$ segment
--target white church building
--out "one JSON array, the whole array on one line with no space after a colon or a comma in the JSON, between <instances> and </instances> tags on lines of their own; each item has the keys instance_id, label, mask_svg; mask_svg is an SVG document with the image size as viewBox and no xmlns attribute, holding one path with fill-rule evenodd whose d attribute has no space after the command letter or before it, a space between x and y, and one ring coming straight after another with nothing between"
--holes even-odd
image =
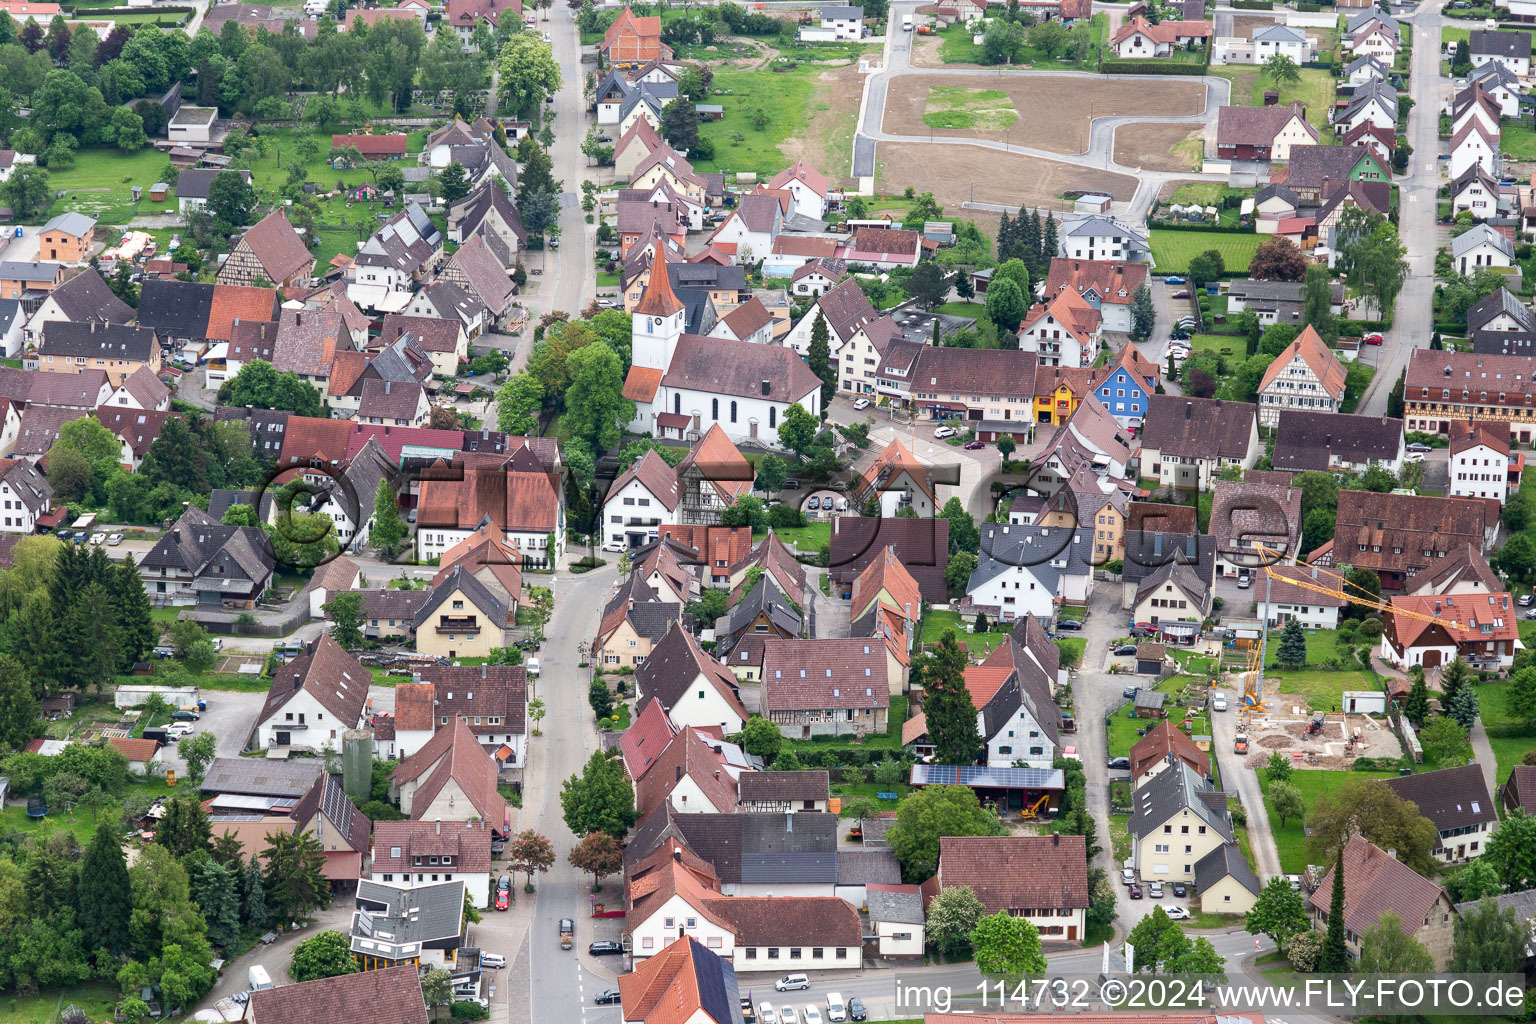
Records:
<instances>
[{"instance_id":1,"label":"white church building","mask_svg":"<svg viewBox=\"0 0 1536 1024\"><path fill-rule=\"evenodd\" d=\"M628 429L662 438L695 439L717 423L734 443L754 439L777 445L779 420L792 403L819 417L821 382L800 356L788 347L684 334L685 307L672 290L665 265L665 255L658 246L648 285L632 314L632 366L625 383L624 396L636 403L636 414Z\"/></svg>"}]
</instances>

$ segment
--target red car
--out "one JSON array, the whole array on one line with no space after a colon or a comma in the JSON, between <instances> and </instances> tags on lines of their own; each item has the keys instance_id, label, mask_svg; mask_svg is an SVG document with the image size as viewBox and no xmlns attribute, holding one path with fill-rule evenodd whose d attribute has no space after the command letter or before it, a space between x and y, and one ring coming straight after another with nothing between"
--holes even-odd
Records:
<instances>
[{"instance_id":1,"label":"red car","mask_svg":"<svg viewBox=\"0 0 1536 1024\"><path fill-rule=\"evenodd\" d=\"M1179 299L1186 299L1190 297L1190 292L1186 289L1181 289L1172 293L1172 298Z\"/></svg>"},{"instance_id":2,"label":"red car","mask_svg":"<svg viewBox=\"0 0 1536 1024\"><path fill-rule=\"evenodd\" d=\"M498 911L504 911L509 909L511 894L511 879L509 875L502 875L498 880L494 902L494 908Z\"/></svg>"},{"instance_id":3,"label":"red car","mask_svg":"<svg viewBox=\"0 0 1536 1024\"><path fill-rule=\"evenodd\" d=\"M1384 345L1384 337L1379 333L1372 333L1364 336L1362 340L1364 344L1371 345Z\"/></svg>"},{"instance_id":4,"label":"red car","mask_svg":"<svg viewBox=\"0 0 1536 1024\"><path fill-rule=\"evenodd\" d=\"M1143 898L1143 891L1139 885L1131 885L1128 892L1129 898L1133 900L1138 900Z\"/></svg>"}]
</instances>

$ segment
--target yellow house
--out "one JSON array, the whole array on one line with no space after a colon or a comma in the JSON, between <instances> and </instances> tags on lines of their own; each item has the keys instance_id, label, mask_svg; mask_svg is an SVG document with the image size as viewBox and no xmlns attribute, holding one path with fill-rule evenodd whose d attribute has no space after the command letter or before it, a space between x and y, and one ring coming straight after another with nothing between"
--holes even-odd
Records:
<instances>
[{"instance_id":1,"label":"yellow house","mask_svg":"<svg viewBox=\"0 0 1536 1024\"><path fill-rule=\"evenodd\" d=\"M1093 375L1091 370L1079 368L1059 367L1039 367L1036 372L1034 410L1036 423L1058 425L1066 421L1084 398L1093 392Z\"/></svg>"},{"instance_id":2,"label":"yellow house","mask_svg":"<svg viewBox=\"0 0 1536 1024\"><path fill-rule=\"evenodd\" d=\"M1063 487L1049 500L1045 510L1037 520L1038 525L1068 528L1084 527L1093 529L1095 546L1093 563L1097 565L1125 556L1125 523L1129 511L1130 495L1112 479L1099 477L1086 465L1080 467Z\"/></svg>"},{"instance_id":3,"label":"yellow house","mask_svg":"<svg viewBox=\"0 0 1536 1024\"><path fill-rule=\"evenodd\" d=\"M1216 792L1214 785L1182 761L1150 779L1135 793L1135 809L1129 822L1133 853L1132 864L1138 878L1145 882L1195 882L1196 865L1219 847L1236 841L1230 815L1224 807L1212 807L1204 795Z\"/></svg>"},{"instance_id":4,"label":"yellow house","mask_svg":"<svg viewBox=\"0 0 1536 1024\"><path fill-rule=\"evenodd\" d=\"M661 600L658 592L650 587L636 569L605 605L597 636L593 644L592 660L607 670L637 667L649 657L654 646L665 636L673 622L681 621L682 603Z\"/></svg>"},{"instance_id":5,"label":"yellow house","mask_svg":"<svg viewBox=\"0 0 1536 1024\"><path fill-rule=\"evenodd\" d=\"M1195 884L1201 910L1207 913L1246 914L1256 901L1262 886L1257 876L1243 855L1238 844L1232 841L1214 849L1199 861L1195 865Z\"/></svg>"},{"instance_id":6,"label":"yellow house","mask_svg":"<svg viewBox=\"0 0 1536 1024\"><path fill-rule=\"evenodd\" d=\"M505 631L511 624L508 605L498 599L468 571L460 566L431 592L426 602L414 616L417 653L449 658L488 657L492 648L505 647Z\"/></svg>"}]
</instances>

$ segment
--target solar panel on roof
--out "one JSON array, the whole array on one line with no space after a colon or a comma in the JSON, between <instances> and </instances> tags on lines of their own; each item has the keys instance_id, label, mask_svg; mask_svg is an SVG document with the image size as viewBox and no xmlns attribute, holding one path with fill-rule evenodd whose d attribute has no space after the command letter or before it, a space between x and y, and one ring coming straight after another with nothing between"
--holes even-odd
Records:
<instances>
[{"instance_id":1,"label":"solar panel on roof","mask_svg":"<svg viewBox=\"0 0 1536 1024\"><path fill-rule=\"evenodd\" d=\"M1014 767L998 768L975 766L960 766L916 764L911 769L911 785L964 785L983 788L1064 789L1064 772L1059 769L1018 768Z\"/></svg>"}]
</instances>

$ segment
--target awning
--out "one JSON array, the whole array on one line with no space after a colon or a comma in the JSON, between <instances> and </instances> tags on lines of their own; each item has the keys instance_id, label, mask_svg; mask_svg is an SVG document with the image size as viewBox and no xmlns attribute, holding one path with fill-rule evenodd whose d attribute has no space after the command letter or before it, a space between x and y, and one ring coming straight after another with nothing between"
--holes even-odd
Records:
<instances>
[{"instance_id":1,"label":"awning","mask_svg":"<svg viewBox=\"0 0 1536 1024\"><path fill-rule=\"evenodd\" d=\"M1174 636L1192 636L1199 631L1199 624L1190 622L1175 622L1173 623L1159 623L1156 628L1163 633Z\"/></svg>"}]
</instances>

